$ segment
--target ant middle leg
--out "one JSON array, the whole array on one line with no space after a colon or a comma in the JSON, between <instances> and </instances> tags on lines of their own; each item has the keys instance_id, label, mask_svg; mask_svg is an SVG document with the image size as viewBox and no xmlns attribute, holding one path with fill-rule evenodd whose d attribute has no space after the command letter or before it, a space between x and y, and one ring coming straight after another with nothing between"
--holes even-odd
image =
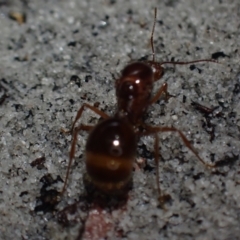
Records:
<instances>
[{"instance_id":1,"label":"ant middle leg","mask_svg":"<svg viewBox=\"0 0 240 240\"><path fill-rule=\"evenodd\" d=\"M100 116L105 119L109 118L109 116L105 113L97 108L86 103L84 103L78 111L74 121L71 128L70 132L72 133L75 125L77 121L81 118L83 111L87 108L91 110Z\"/></svg>"},{"instance_id":2,"label":"ant middle leg","mask_svg":"<svg viewBox=\"0 0 240 240\"><path fill-rule=\"evenodd\" d=\"M160 189L160 184L159 179L160 181L159 166L159 155L160 157L159 150L159 138L157 133L155 134L154 135L155 139L154 144L154 156L156 168L156 183L158 194L158 198L160 205L161 208L165 210L166 210L164 204L167 200L171 199L171 196L167 194L162 194L161 187Z\"/></svg>"},{"instance_id":3,"label":"ant middle leg","mask_svg":"<svg viewBox=\"0 0 240 240\"><path fill-rule=\"evenodd\" d=\"M197 157L199 161L207 167L211 168L215 168L217 166L214 164L210 164L206 162L200 157L198 153L194 148L190 142L187 138L183 133L183 132L178 129L174 127L159 127L145 126L143 127L147 130L139 135L144 136L146 136L153 135L160 132L177 132L181 138L187 148L193 152L196 157Z\"/></svg>"},{"instance_id":4,"label":"ant middle leg","mask_svg":"<svg viewBox=\"0 0 240 240\"><path fill-rule=\"evenodd\" d=\"M190 142L187 138L181 131L176 128L172 127L151 127L153 126L144 125L143 127L145 128L145 132L140 133L139 136L145 136L154 135L155 139L154 146L154 155L156 167L156 177L157 189L159 197L158 199L161 207L165 210L164 203L172 197L168 194L164 195L162 194L159 181L159 140L158 133L161 132L176 132L179 134L185 145L187 147L191 150L201 163L208 167L213 168L217 167L216 166L215 164L211 164L207 163L200 157L198 153L193 147Z\"/></svg>"},{"instance_id":5,"label":"ant middle leg","mask_svg":"<svg viewBox=\"0 0 240 240\"><path fill-rule=\"evenodd\" d=\"M64 182L64 185L61 192L61 195L62 197L66 189L67 185L67 181L69 177L70 171L70 169L72 165L73 159L75 155L75 153L77 141L78 134L81 130L89 132L94 126L91 126L82 124L80 125L74 129L73 137L71 147L69 154L69 160L68 164L67 171Z\"/></svg>"},{"instance_id":6,"label":"ant middle leg","mask_svg":"<svg viewBox=\"0 0 240 240\"><path fill-rule=\"evenodd\" d=\"M171 196L168 194L163 194L161 190L160 184L160 180L159 163L159 159L161 156L159 152L159 148L160 144L159 143L159 139L158 132L154 133L153 134L152 132L147 135L154 135L154 157L156 169L156 184L158 197L158 201L162 209L166 210L165 205L164 206L165 202L166 202L171 199ZM147 134L141 134L138 136L143 136ZM147 128L149 126L143 126Z\"/></svg>"}]
</instances>

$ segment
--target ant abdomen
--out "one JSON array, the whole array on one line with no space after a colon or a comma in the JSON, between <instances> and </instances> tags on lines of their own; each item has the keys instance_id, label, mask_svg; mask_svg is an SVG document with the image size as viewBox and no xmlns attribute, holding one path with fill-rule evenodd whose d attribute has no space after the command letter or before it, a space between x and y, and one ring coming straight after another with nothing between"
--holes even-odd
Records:
<instances>
[{"instance_id":1,"label":"ant abdomen","mask_svg":"<svg viewBox=\"0 0 240 240\"><path fill-rule=\"evenodd\" d=\"M102 121L93 129L89 136L86 146L86 163L87 177L96 188L107 193L116 192L124 188L131 181L134 160L136 155L136 148L137 142L136 135L131 125L126 121L117 117L113 117Z\"/></svg>"}]
</instances>

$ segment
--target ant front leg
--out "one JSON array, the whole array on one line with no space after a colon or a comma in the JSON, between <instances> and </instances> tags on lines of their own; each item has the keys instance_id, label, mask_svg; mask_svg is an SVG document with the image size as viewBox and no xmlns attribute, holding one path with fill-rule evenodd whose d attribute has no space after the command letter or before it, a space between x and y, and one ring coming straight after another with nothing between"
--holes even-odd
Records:
<instances>
[{"instance_id":1,"label":"ant front leg","mask_svg":"<svg viewBox=\"0 0 240 240\"><path fill-rule=\"evenodd\" d=\"M152 104L159 100L162 95L164 94L165 101L166 101L170 98L174 96L168 93L170 92L167 91L168 85L167 83L163 83L163 84L160 88L155 95L156 96L153 96L149 103L150 106Z\"/></svg>"},{"instance_id":2,"label":"ant front leg","mask_svg":"<svg viewBox=\"0 0 240 240\"><path fill-rule=\"evenodd\" d=\"M90 132L89 131L93 128L93 126L85 125L81 124L81 125L75 128L74 130L72 142L70 151L69 156L69 160L68 164L67 171L64 182L64 185L61 192L61 195L62 197L66 189L67 185L67 181L69 177L71 165L72 165L73 159L75 155L75 151L76 147L78 134L81 130Z\"/></svg>"}]
</instances>

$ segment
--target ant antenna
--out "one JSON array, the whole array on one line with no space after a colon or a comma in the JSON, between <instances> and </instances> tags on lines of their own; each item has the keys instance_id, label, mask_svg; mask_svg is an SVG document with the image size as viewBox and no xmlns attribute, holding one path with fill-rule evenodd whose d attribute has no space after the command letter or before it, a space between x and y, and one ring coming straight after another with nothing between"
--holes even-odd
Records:
<instances>
[{"instance_id":1,"label":"ant antenna","mask_svg":"<svg viewBox=\"0 0 240 240\"><path fill-rule=\"evenodd\" d=\"M186 61L182 62L178 62L170 61L162 62L161 61L160 66L166 64L182 65L197 63L202 62L211 62L220 64L222 64L217 61L212 59L202 59L200 60Z\"/></svg>"},{"instance_id":2,"label":"ant antenna","mask_svg":"<svg viewBox=\"0 0 240 240\"><path fill-rule=\"evenodd\" d=\"M202 60L186 61L182 62L178 62L170 61L162 62L159 64L160 66L166 64L183 65L196 63L203 62L210 62L219 63L218 61L211 59L200 59ZM157 8L154 8L154 21L152 30L151 35L150 41L151 45L152 53L152 62L155 63L155 52L154 48L153 37L155 29L157 14Z\"/></svg>"},{"instance_id":3,"label":"ant antenna","mask_svg":"<svg viewBox=\"0 0 240 240\"><path fill-rule=\"evenodd\" d=\"M154 11L154 22L153 26L150 40L151 44L152 52L152 57L153 55L152 61L155 62L155 53L153 41L153 36L155 29L156 22L157 12L157 8L155 8Z\"/></svg>"}]
</instances>

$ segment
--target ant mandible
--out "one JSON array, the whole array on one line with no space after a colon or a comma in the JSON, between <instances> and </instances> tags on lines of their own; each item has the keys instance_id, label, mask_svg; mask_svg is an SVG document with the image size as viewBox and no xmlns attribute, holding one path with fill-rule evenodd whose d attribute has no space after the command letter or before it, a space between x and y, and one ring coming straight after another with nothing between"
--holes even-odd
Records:
<instances>
[{"instance_id":1,"label":"ant mandible","mask_svg":"<svg viewBox=\"0 0 240 240\"><path fill-rule=\"evenodd\" d=\"M161 192L159 181L159 141L158 132L174 132L178 133L184 143L206 167L214 168L215 165L207 163L201 158L188 139L181 131L174 127L168 127L150 126L144 123L143 117L149 106L155 103L163 94L166 98L170 95L167 91L167 83L163 84L154 96L151 96L154 82L159 80L162 76L164 71L162 65L167 64L181 65L202 62L217 62L211 59L207 59L185 62L156 62L153 41L153 36L156 22L157 12L155 7L154 22L150 38L153 57L151 61L141 62L137 61L129 64L123 70L121 76L116 82L117 111L114 116L109 116L97 108L86 103L85 102L78 111L70 131L73 135L69 158L68 166L63 188L60 195L63 195L66 189L71 166L75 155L75 150L77 142L77 136L80 131L91 131L86 144L85 156L86 160L86 179L97 189L106 194L113 195L126 192L132 179L133 168L136 155L137 142L140 137L151 135L155 138L154 147L155 154L157 189L160 203L163 203L164 197ZM81 118L83 111L87 108L91 110L105 119L95 126L81 124L75 128L77 121Z\"/></svg>"}]
</instances>

